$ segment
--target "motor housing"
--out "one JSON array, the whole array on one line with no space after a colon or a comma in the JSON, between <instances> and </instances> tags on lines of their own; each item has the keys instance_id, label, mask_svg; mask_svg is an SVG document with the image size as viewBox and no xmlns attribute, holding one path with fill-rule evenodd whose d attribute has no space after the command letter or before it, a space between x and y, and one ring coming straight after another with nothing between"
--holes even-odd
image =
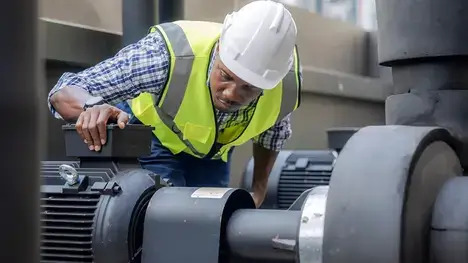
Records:
<instances>
[{"instance_id":1,"label":"motor housing","mask_svg":"<svg viewBox=\"0 0 468 263\"><path fill-rule=\"evenodd\" d=\"M101 263L112 262L117 263L140 262L143 237L143 225L148 204L156 190L168 184L153 173L140 167L136 157L149 153L151 128L140 126L127 126L125 132L112 126L108 127L108 142L99 153L89 151L72 126L66 124L64 130L68 155L77 157L77 161L43 161L41 169L41 262L90 262Z\"/></svg>"}]
</instances>

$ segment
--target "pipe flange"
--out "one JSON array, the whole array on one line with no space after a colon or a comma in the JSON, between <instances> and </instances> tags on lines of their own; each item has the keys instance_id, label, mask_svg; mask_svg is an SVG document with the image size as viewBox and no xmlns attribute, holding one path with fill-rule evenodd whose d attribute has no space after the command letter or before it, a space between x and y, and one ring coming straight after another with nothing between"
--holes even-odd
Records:
<instances>
[{"instance_id":1,"label":"pipe flange","mask_svg":"<svg viewBox=\"0 0 468 263\"><path fill-rule=\"evenodd\" d=\"M322 263L322 257L323 233L324 226L326 202L328 193L329 186L317 186L310 192L305 201L302 208L301 221L299 226L298 245L299 253L298 251L299 258L299 262Z\"/></svg>"}]
</instances>

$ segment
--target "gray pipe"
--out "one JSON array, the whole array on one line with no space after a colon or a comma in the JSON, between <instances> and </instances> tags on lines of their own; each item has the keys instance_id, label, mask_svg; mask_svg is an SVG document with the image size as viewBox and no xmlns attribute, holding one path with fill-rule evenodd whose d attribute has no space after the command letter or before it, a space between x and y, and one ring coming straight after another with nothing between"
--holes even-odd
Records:
<instances>
[{"instance_id":1,"label":"gray pipe","mask_svg":"<svg viewBox=\"0 0 468 263\"><path fill-rule=\"evenodd\" d=\"M157 4L158 0L123 0L122 5L123 32L122 41L122 45L125 46L136 42L145 36L148 32L150 27L157 24Z\"/></svg>"},{"instance_id":2,"label":"gray pipe","mask_svg":"<svg viewBox=\"0 0 468 263\"><path fill-rule=\"evenodd\" d=\"M159 0L158 9L158 11L159 23L170 22L177 20L180 20L184 18L184 1L182 0Z\"/></svg>"},{"instance_id":3,"label":"gray pipe","mask_svg":"<svg viewBox=\"0 0 468 263\"><path fill-rule=\"evenodd\" d=\"M281 249L273 244L273 239L289 240L294 242L297 238L297 233L299 226L301 211L276 210L256 209L243 209L235 212L230 219L226 231L228 245L230 252L233 256L248 260L255 260L255 262L263 261L286 262L294 262L296 255L295 250Z\"/></svg>"},{"instance_id":4,"label":"gray pipe","mask_svg":"<svg viewBox=\"0 0 468 263\"><path fill-rule=\"evenodd\" d=\"M468 262L468 193L468 177L464 176L459 176L451 179L444 184L437 197L432 214L430 241L430 246L431 262L436 263L464 263Z\"/></svg>"},{"instance_id":5,"label":"gray pipe","mask_svg":"<svg viewBox=\"0 0 468 263\"><path fill-rule=\"evenodd\" d=\"M161 23L184 19L184 0L123 0L122 12L123 22L123 30L122 45L125 46L136 42L145 36L148 32L151 26Z\"/></svg>"},{"instance_id":6,"label":"gray pipe","mask_svg":"<svg viewBox=\"0 0 468 263\"><path fill-rule=\"evenodd\" d=\"M29 0L17 0L13 1L4 1L0 10L0 77L1 86L0 109L2 116L1 132L2 136L0 167L2 174L1 182L2 186L0 201L2 214L1 218L2 230L0 245L1 249L0 262L23 263L39 262L39 160L40 138L44 135L42 131L43 117L41 110L46 107L46 98L40 94L42 88L38 68L38 12L37 1Z\"/></svg>"}]
</instances>

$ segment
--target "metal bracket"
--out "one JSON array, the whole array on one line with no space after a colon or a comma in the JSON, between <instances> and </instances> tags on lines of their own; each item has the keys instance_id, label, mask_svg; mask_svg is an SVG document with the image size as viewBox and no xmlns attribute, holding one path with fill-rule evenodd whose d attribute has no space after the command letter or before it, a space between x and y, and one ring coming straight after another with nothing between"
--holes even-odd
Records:
<instances>
[{"instance_id":1,"label":"metal bracket","mask_svg":"<svg viewBox=\"0 0 468 263\"><path fill-rule=\"evenodd\" d=\"M63 185L62 189L62 193L78 193L82 191L85 191L89 185L89 180L88 176L84 176L80 175L77 180L78 182L72 185L71 186L68 182Z\"/></svg>"},{"instance_id":2,"label":"metal bracket","mask_svg":"<svg viewBox=\"0 0 468 263\"><path fill-rule=\"evenodd\" d=\"M116 182L95 182L91 188L91 191L95 191L99 192L104 195L107 195L114 196L121 192L122 189L121 188Z\"/></svg>"},{"instance_id":3,"label":"metal bracket","mask_svg":"<svg viewBox=\"0 0 468 263\"><path fill-rule=\"evenodd\" d=\"M296 242L295 240L287 239L281 239L276 237L272 239L272 244L273 248L282 250L289 251L293 253L296 253Z\"/></svg>"}]
</instances>

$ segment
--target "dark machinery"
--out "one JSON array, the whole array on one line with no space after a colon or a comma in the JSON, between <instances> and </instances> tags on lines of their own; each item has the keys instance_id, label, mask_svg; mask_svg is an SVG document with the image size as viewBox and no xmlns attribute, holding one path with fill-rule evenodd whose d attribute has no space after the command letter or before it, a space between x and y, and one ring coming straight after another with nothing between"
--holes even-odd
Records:
<instances>
[{"instance_id":1,"label":"dark machinery","mask_svg":"<svg viewBox=\"0 0 468 263\"><path fill-rule=\"evenodd\" d=\"M195 188L167 187L171 183L161 179L156 175L139 167L136 157L148 154L151 137L151 128L139 125L129 125L123 131L114 125L108 126L108 142L99 153L89 151L76 132L73 125L64 126L67 155L77 157L78 161L43 161L41 172L42 183L41 192L41 262L114 262L197 262L260 262L256 260L274 260L269 262L293 262L295 254L294 245L301 215L300 207L294 211L266 210L260 213L255 208L251 195L246 190L225 188Z\"/></svg>"},{"instance_id":2,"label":"dark machinery","mask_svg":"<svg viewBox=\"0 0 468 263\"><path fill-rule=\"evenodd\" d=\"M428 0L423 1L377 0L377 8L379 47L379 58L382 65L392 67L395 94L386 100L386 126L363 128L350 139L338 158L333 172L328 195L324 227L322 260L326 263L353 262L468 262L468 243L466 237L466 208L466 181L463 172L468 160L466 153L468 125L467 89L468 85L466 56L468 52L466 26L468 22L468 2L461 0L444 1Z\"/></svg>"},{"instance_id":3,"label":"dark machinery","mask_svg":"<svg viewBox=\"0 0 468 263\"><path fill-rule=\"evenodd\" d=\"M68 156L80 158L75 162L46 161L42 163L41 176L42 180L41 195L41 262L139 262L141 255L144 216L148 202L157 189L167 184L150 172L139 167L136 156L148 154L151 141L151 130L142 126L130 126L124 131L115 126L108 126L108 145L99 153L89 151L72 126L64 126L66 150Z\"/></svg>"},{"instance_id":4,"label":"dark machinery","mask_svg":"<svg viewBox=\"0 0 468 263\"><path fill-rule=\"evenodd\" d=\"M267 194L261 208L264 209L288 209L304 191L308 190L317 186L329 184L334 162L337 156L335 150L284 150L279 153L276 161L270 174L268 183ZM252 158L248 163L243 178L243 184L242 188L251 191L253 175L253 169L254 163Z\"/></svg>"},{"instance_id":5,"label":"dark machinery","mask_svg":"<svg viewBox=\"0 0 468 263\"><path fill-rule=\"evenodd\" d=\"M387 126L363 127L350 138L338 156L328 186L318 186L306 191L287 209L255 209L250 193L244 189L164 187L167 183L147 171L139 169L132 158L148 150L141 150L141 145L147 145L150 132L143 126L129 126L127 132L142 132L131 136L134 140L116 140L105 147L100 155L90 156L84 144L72 133L67 138L68 155L80 156L80 163L44 163L42 173L42 262L140 262L144 263L221 262L310 262L336 263L373 262L451 263L468 262L467 222L468 180L462 173L467 163L467 91L466 62L468 34L465 29L468 21L468 2L460 0L436 1L377 0L381 64L392 67L396 95L389 97L386 104ZM110 138L125 131L109 128Z\"/></svg>"},{"instance_id":6,"label":"dark machinery","mask_svg":"<svg viewBox=\"0 0 468 263\"><path fill-rule=\"evenodd\" d=\"M327 130L328 140L328 149L322 150L284 150L279 153L277 159L269 176L267 195L260 209L288 209L293 203L297 202L302 193L317 186L328 185L330 180L334 164L339 153L352 135L360 129L358 128L343 128L333 128ZM253 178L254 162L253 158L250 158L243 175L242 188L251 191L251 187Z\"/></svg>"}]
</instances>

